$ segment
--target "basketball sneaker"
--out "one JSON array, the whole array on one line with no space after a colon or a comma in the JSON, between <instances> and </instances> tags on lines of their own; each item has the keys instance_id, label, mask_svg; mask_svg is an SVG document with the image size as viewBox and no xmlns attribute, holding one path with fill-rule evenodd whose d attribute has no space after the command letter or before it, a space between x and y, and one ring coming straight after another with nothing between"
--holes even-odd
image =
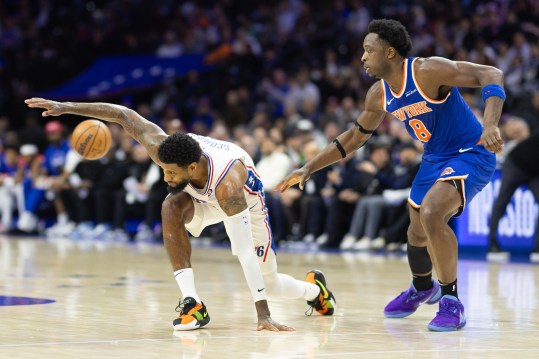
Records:
<instances>
[{"instance_id":1,"label":"basketball sneaker","mask_svg":"<svg viewBox=\"0 0 539 359\"><path fill-rule=\"evenodd\" d=\"M210 321L210 318L207 311L206 306L202 303L197 303L195 299L191 297L186 297L179 304L176 308L176 311L179 312L179 317L173 321L174 330L192 330L200 328L207 325Z\"/></svg>"},{"instance_id":2,"label":"basketball sneaker","mask_svg":"<svg viewBox=\"0 0 539 359\"><path fill-rule=\"evenodd\" d=\"M307 282L317 285L320 289L320 293L315 299L311 301L307 301L307 304L311 307L304 313L310 317L314 309L315 310L322 315L333 315L334 311L336 307L336 300L332 292L326 288L326 281L324 276L322 272L317 270L312 270L307 273L306 279L306 283Z\"/></svg>"},{"instance_id":3,"label":"basketball sneaker","mask_svg":"<svg viewBox=\"0 0 539 359\"><path fill-rule=\"evenodd\" d=\"M464 313L464 307L457 297L449 295L444 295L439 302L439 310L433 320L428 325L428 329L432 331L442 332L449 331L455 331L462 328L466 325L466 321Z\"/></svg>"},{"instance_id":4,"label":"basketball sneaker","mask_svg":"<svg viewBox=\"0 0 539 359\"><path fill-rule=\"evenodd\" d=\"M404 318L414 313L421 304L425 303L431 305L439 301L441 297L441 290L437 281L433 280L433 288L422 291L417 291L413 284L405 291L404 291L397 297L387 304L384 310L384 315L389 318Z\"/></svg>"}]
</instances>

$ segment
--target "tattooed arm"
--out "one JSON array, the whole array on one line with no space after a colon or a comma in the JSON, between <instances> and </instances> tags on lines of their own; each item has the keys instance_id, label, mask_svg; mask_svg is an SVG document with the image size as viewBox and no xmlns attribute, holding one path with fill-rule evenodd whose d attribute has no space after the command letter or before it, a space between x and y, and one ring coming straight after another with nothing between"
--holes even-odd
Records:
<instances>
[{"instance_id":1,"label":"tattooed arm","mask_svg":"<svg viewBox=\"0 0 539 359\"><path fill-rule=\"evenodd\" d=\"M258 319L258 323L257 330L286 331L294 330L293 328L274 322L270 313L267 301L267 289L258 260L255 254L251 219L244 192L244 185L247 179L247 171L244 165L240 161L236 161L230 169L216 189L215 194L221 208L228 216L224 221L226 231L231 243L232 253L238 257L254 301ZM270 247L265 250L272 250Z\"/></svg>"},{"instance_id":2,"label":"tattooed arm","mask_svg":"<svg viewBox=\"0 0 539 359\"><path fill-rule=\"evenodd\" d=\"M87 103L65 102L59 102L38 98L26 99L25 102L30 108L43 108L47 110L42 113L42 117L49 116L58 116L64 114L73 114L102 120L119 124L136 140L145 147L154 161L159 164L157 153L158 145L168 136L160 127L140 116L137 112L120 105L105 103Z\"/></svg>"}]
</instances>

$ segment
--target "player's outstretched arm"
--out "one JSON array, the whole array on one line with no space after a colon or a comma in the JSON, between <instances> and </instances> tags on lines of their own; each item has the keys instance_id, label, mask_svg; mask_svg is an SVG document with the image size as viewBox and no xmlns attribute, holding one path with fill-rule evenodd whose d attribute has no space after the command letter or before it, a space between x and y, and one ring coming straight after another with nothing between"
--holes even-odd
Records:
<instances>
[{"instance_id":1,"label":"player's outstretched arm","mask_svg":"<svg viewBox=\"0 0 539 359\"><path fill-rule=\"evenodd\" d=\"M137 112L123 106L107 103L93 103L59 102L40 98L25 99L25 103L32 108L43 108L46 110L42 112L42 117L51 116L58 116L64 114L71 114L94 118L110 122L117 123L123 127L130 135L147 149L153 160L158 162L157 155L157 147L167 136L163 130L158 126L142 117Z\"/></svg>"},{"instance_id":2,"label":"player's outstretched arm","mask_svg":"<svg viewBox=\"0 0 539 359\"><path fill-rule=\"evenodd\" d=\"M365 144L370 137L372 133L380 124L384 118L386 113L382 106L383 96L380 80L371 86L366 96L365 103L365 109L356 121L356 125L351 128L340 135L330 144L315 157L301 168L291 173L278 184L275 189L283 192L290 187L299 183L300 189L303 189L305 183L313 173L338 161L354 152Z\"/></svg>"},{"instance_id":3,"label":"player's outstretched arm","mask_svg":"<svg viewBox=\"0 0 539 359\"><path fill-rule=\"evenodd\" d=\"M461 87L481 87L485 101L485 107L483 121L484 128L481 141L487 150L498 153L502 151L503 141L498 126L498 122L502 113L503 104L505 99L505 94L503 90L503 85L504 79L503 72L495 67L460 61L453 61L439 57L432 57L421 61L417 77L422 88L425 83L428 87L433 86L436 90L442 86Z\"/></svg>"},{"instance_id":4,"label":"player's outstretched arm","mask_svg":"<svg viewBox=\"0 0 539 359\"><path fill-rule=\"evenodd\" d=\"M258 260L255 254L252 233L250 212L245 198L244 189L243 189L247 179L247 172L245 167L240 161L236 161L231 167L226 175L216 189L215 194L221 208L228 216L224 221L226 231L231 243L232 253L238 257L255 304L258 320L257 330L286 331L294 330L293 328L274 322L271 317L267 301L266 288Z\"/></svg>"}]
</instances>

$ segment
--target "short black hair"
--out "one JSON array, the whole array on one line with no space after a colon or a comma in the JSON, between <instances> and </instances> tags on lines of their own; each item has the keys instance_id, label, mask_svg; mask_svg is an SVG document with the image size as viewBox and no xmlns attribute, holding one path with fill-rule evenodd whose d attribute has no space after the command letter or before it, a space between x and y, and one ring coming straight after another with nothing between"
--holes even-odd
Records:
<instances>
[{"instance_id":1,"label":"short black hair","mask_svg":"<svg viewBox=\"0 0 539 359\"><path fill-rule=\"evenodd\" d=\"M158 149L157 154L160 161L167 164L172 164L172 163L184 168L194 162L198 162L202 154L202 151L197 141L190 136L184 133L176 133L166 138L159 146Z\"/></svg>"},{"instance_id":2,"label":"short black hair","mask_svg":"<svg viewBox=\"0 0 539 359\"><path fill-rule=\"evenodd\" d=\"M390 46L394 47L401 56L406 57L412 48L411 37L403 24L396 20L388 19L379 19L371 21L368 27L368 33L376 33L379 37L381 39L389 43Z\"/></svg>"}]
</instances>

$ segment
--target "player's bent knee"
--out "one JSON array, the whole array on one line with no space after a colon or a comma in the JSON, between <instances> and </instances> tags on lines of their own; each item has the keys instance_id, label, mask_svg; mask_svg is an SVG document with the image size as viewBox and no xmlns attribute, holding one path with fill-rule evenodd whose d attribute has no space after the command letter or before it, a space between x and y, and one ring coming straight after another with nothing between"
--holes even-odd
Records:
<instances>
[{"instance_id":1,"label":"player's bent knee","mask_svg":"<svg viewBox=\"0 0 539 359\"><path fill-rule=\"evenodd\" d=\"M166 197L162 204L162 217L165 218L172 215L185 221L186 217L188 213L193 207L192 200L188 193L183 192L179 192L181 193L170 194Z\"/></svg>"},{"instance_id":2,"label":"player's bent knee","mask_svg":"<svg viewBox=\"0 0 539 359\"><path fill-rule=\"evenodd\" d=\"M263 277L266 288L267 293L270 295L274 296L278 290L278 283L279 285L278 279L276 273L265 273L267 274L263 274Z\"/></svg>"},{"instance_id":3,"label":"player's bent knee","mask_svg":"<svg viewBox=\"0 0 539 359\"><path fill-rule=\"evenodd\" d=\"M422 206L420 214L420 221L424 228L426 228L441 221L443 221L444 215L443 211L436 206L428 205L426 206Z\"/></svg>"}]
</instances>

